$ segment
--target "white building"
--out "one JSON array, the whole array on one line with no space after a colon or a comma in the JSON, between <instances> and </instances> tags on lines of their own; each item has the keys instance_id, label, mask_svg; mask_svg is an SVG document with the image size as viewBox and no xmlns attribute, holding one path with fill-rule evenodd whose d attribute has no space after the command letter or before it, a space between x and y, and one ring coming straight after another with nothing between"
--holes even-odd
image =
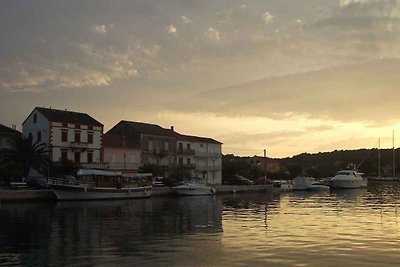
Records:
<instances>
[{"instance_id":1,"label":"white building","mask_svg":"<svg viewBox=\"0 0 400 267\"><path fill-rule=\"evenodd\" d=\"M176 154L177 160L177 165L191 169L193 176L202 177L206 179L209 184L222 184L222 153L221 149L222 143L211 138L185 135L176 133L177 141L177 150Z\"/></svg>"},{"instance_id":2,"label":"white building","mask_svg":"<svg viewBox=\"0 0 400 267\"><path fill-rule=\"evenodd\" d=\"M87 164L89 165L101 163L101 153L103 129L103 125L92 117L85 113L74 112L70 111L36 107L22 124L22 132L24 136L28 136L32 138L33 142L37 142L47 144L49 151L49 158L54 162L60 162L64 160L71 160L76 163Z\"/></svg>"}]
</instances>

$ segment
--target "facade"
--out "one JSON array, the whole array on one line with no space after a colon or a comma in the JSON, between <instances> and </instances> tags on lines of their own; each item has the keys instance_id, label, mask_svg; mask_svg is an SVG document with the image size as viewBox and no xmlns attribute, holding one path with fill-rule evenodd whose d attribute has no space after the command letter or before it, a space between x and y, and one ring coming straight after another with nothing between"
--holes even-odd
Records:
<instances>
[{"instance_id":1,"label":"facade","mask_svg":"<svg viewBox=\"0 0 400 267\"><path fill-rule=\"evenodd\" d=\"M85 113L74 112L70 111L36 107L22 124L22 132L24 136L28 136L32 138L33 142L37 142L46 144L49 150L49 157L52 162L61 162L65 160L70 160L76 163L79 163L84 166L86 164L88 168L92 165L100 164L102 158L101 149L102 145L103 125L92 117Z\"/></svg>"},{"instance_id":2,"label":"facade","mask_svg":"<svg viewBox=\"0 0 400 267\"><path fill-rule=\"evenodd\" d=\"M153 164L163 168L167 176L169 170L177 168L181 168L190 172L192 176L202 177L212 184L220 184L222 181L222 156L221 147L222 143L209 138L185 135L180 134L174 131L173 127L166 129L154 124L150 124L130 121L121 121L106 133L105 136L112 136L121 143L125 143L125 150L120 150L118 156L115 147L113 149L104 147L104 160L106 164L114 157L116 162L123 160L122 155L128 153L135 155L133 165L140 163L141 167L146 164ZM138 154L136 149L141 149Z\"/></svg>"},{"instance_id":3,"label":"facade","mask_svg":"<svg viewBox=\"0 0 400 267\"><path fill-rule=\"evenodd\" d=\"M265 171L268 173L274 173L274 174L282 172L282 166L279 160L270 158L266 158L257 156L255 156L250 159L250 163L257 166L264 171Z\"/></svg>"},{"instance_id":4,"label":"facade","mask_svg":"<svg viewBox=\"0 0 400 267\"><path fill-rule=\"evenodd\" d=\"M125 173L137 173L139 168L141 165L141 153L140 146L132 143L123 136L116 135L109 133L103 134L103 164L102 164L104 168L116 171L121 171Z\"/></svg>"},{"instance_id":5,"label":"facade","mask_svg":"<svg viewBox=\"0 0 400 267\"><path fill-rule=\"evenodd\" d=\"M177 151L176 149L177 166L191 170L192 176L204 178L210 184L222 184L222 153L221 149L222 143L213 139L204 137L192 136L175 133L177 138Z\"/></svg>"},{"instance_id":6,"label":"facade","mask_svg":"<svg viewBox=\"0 0 400 267\"><path fill-rule=\"evenodd\" d=\"M149 164L153 164L162 168L167 172L175 163L175 156L176 138L173 132L168 129L165 129L157 125L138 122L126 121L121 121L107 132L106 135L110 134L119 136L120 138L124 138L127 142L139 148L140 148L140 165Z\"/></svg>"},{"instance_id":7,"label":"facade","mask_svg":"<svg viewBox=\"0 0 400 267\"><path fill-rule=\"evenodd\" d=\"M20 135L21 133L15 129L14 128L10 128L1 124L0 125L0 150L6 148L11 148L11 147L8 141L11 138L16 135Z\"/></svg>"}]
</instances>

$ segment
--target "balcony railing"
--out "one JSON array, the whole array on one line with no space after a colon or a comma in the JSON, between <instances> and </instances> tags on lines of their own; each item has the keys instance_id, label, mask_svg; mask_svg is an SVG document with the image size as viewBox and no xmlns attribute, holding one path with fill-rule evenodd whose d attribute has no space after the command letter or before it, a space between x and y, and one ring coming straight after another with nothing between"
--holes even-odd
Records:
<instances>
[{"instance_id":1,"label":"balcony railing","mask_svg":"<svg viewBox=\"0 0 400 267\"><path fill-rule=\"evenodd\" d=\"M77 142L73 141L75 142L70 142L70 146L73 148L88 148L88 143L86 142Z\"/></svg>"},{"instance_id":2,"label":"balcony railing","mask_svg":"<svg viewBox=\"0 0 400 267\"><path fill-rule=\"evenodd\" d=\"M196 157L209 158L220 158L222 157L222 153L218 152L208 152L196 151L195 155Z\"/></svg>"},{"instance_id":3,"label":"balcony railing","mask_svg":"<svg viewBox=\"0 0 400 267\"><path fill-rule=\"evenodd\" d=\"M103 163L80 163L81 167L91 169L91 168L95 169L99 168L100 169L121 170L137 170L141 165L140 163L114 162L105 162Z\"/></svg>"},{"instance_id":4,"label":"balcony railing","mask_svg":"<svg viewBox=\"0 0 400 267\"><path fill-rule=\"evenodd\" d=\"M187 169L192 170L196 169L196 164L182 164L178 163L177 166L178 168L183 169Z\"/></svg>"},{"instance_id":5,"label":"balcony railing","mask_svg":"<svg viewBox=\"0 0 400 267\"><path fill-rule=\"evenodd\" d=\"M144 149L143 152L146 153L150 153L156 155L173 155L174 153L174 151L170 150L162 149L158 148L155 148L151 149Z\"/></svg>"},{"instance_id":6,"label":"balcony railing","mask_svg":"<svg viewBox=\"0 0 400 267\"><path fill-rule=\"evenodd\" d=\"M186 149L188 148L184 149L178 148L177 153L179 155L195 155L196 153L197 152L193 149Z\"/></svg>"}]
</instances>

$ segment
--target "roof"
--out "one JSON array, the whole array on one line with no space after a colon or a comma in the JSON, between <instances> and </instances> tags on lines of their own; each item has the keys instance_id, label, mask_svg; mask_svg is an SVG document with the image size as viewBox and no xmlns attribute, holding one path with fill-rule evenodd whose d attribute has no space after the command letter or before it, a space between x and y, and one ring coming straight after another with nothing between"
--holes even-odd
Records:
<instances>
[{"instance_id":1,"label":"roof","mask_svg":"<svg viewBox=\"0 0 400 267\"><path fill-rule=\"evenodd\" d=\"M218 144L222 144L222 142L220 142L211 138L205 137L193 136L187 135L183 135L176 132L174 132L174 133L178 140L188 141L197 142L211 143Z\"/></svg>"},{"instance_id":2,"label":"roof","mask_svg":"<svg viewBox=\"0 0 400 267\"><path fill-rule=\"evenodd\" d=\"M143 134L153 135L160 136L176 137L174 133L169 129L162 128L161 126L153 124L137 122L129 121L124 121L124 120L120 122L120 123L124 124L133 129Z\"/></svg>"},{"instance_id":3,"label":"roof","mask_svg":"<svg viewBox=\"0 0 400 267\"><path fill-rule=\"evenodd\" d=\"M20 132L4 125L0 124L0 134L20 134Z\"/></svg>"},{"instance_id":4,"label":"roof","mask_svg":"<svg viewBox=\"0 0 400 267\"><path fill-rule=\"evenodd\" d=\"M140 146L136 144L136 145L131 142L126 138L125 141L125 145L122 145L122 138L121 136L109 133L107 133L103 135L102 143L104 147L112 147L125 148L129 148L136 149L134 148L140 149Z\"/></svg>"},{"instance_id":5,"label":"roof","mask_svg":"<svg viewBox=\"0 0 400 267\"><path fill-rule=\"evenodd\" d=\"M86 113L75 112L73 111L61 110L49 108L36 107L34 110L36 110L46 117L49 121L56 122L78 123L80 124L94 126L104 126L101 123Z\"/></svg>"}]
</instances>

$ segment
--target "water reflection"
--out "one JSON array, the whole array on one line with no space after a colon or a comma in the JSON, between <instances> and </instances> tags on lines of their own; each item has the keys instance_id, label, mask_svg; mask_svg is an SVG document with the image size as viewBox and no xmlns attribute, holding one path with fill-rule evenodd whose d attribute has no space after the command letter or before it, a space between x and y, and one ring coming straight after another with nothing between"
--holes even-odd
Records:
<instances>
[{"instance_id":1,"label":"water reflection","mask_svg":"<svg viewBox=\"0 0 400 267\"><path fill-rule=\"evenodd\" d=\"M249 194L230 194L218 196L170 198L155 198L140 200L19 204L3 204L0 208L0 266L21 265L57 266L62 265L106 266L113 265L129 266L133 265L156 266L230 266L234 265L257 266L337 266L341 264L355 266L397 266L400 251L398 209L400 187L393 185L364 189L317 192L292 192L280 194L253 193Z\"/></svg>"}]
</instances>

